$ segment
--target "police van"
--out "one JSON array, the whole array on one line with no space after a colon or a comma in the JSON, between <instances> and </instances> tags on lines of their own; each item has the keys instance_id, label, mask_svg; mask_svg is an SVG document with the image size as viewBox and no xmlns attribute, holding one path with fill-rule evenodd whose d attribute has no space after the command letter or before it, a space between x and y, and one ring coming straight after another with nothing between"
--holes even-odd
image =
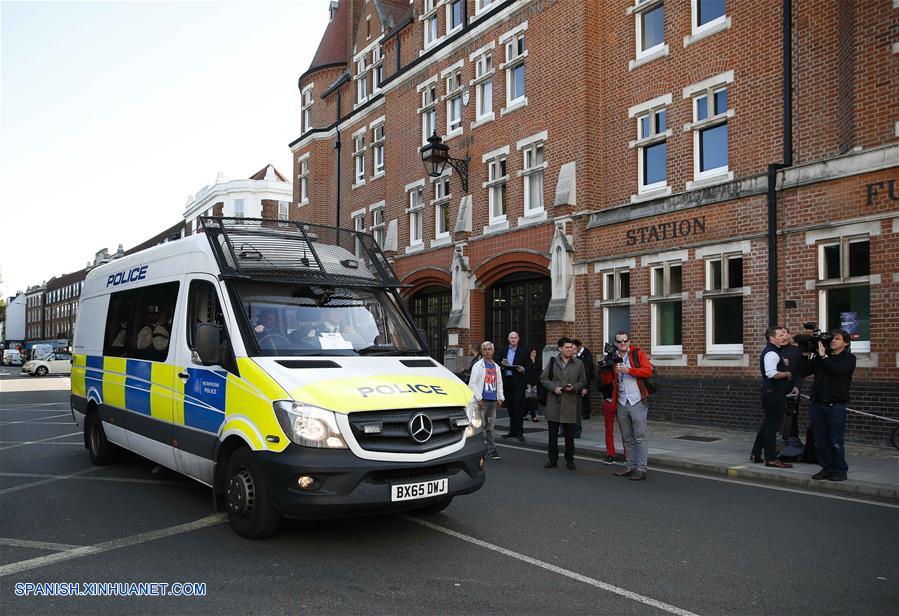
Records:
<instances>
[{"instance_id":1,"label":"police van","mask_svg":"<svg viewBox=\"0 0 899 616\"><path fill-rule=\"evenodd\" d=\"M215 508L226 511L235 532L250 539L275 534L281 517L314 518L414 509L440 511L456 496L477 491L485 481L482 419L468 387L427 355L425 343L399 293L400 284L374 239L365 233L287 221L201 217L198 234L132 254L90 271L84 283L74 336L71 407L94 465L110 464L124 448L212 487Z\"/></svg>"}]
</instances>

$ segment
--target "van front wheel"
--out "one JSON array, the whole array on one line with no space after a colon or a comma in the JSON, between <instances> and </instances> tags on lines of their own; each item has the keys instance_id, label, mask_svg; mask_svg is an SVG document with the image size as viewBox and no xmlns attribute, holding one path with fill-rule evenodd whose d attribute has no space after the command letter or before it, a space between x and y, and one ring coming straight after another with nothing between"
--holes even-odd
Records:
<instances>
[{"instance_id":1,"label":"van front wheel","mask_svg":"<svg viewBox=\"0 0 899 616\"><path fill-rule=\"evenodd\" d=\"M88 413L85 423L85 432L86 442L91 459L94 465L101 466L108 465L114 462L118 454L119 448L107 440L98 411L95 409Z\"/></svg>"},{"instance_id":2,"label":"van front wheel","mask_svg":"<svg viewBox=\"0 0 899 616\"><path fill-rule=\"evenodd\" d=\"M272 505L267 486L264 480L259 463L255 456L249 449L244 447L235 451L228 460L226 467L226 483L225 494L226 508L229 520L235 532L248 539L260 539L268 537L277 532L280 521L280 515Z\"/></svg>"}]
</instances>

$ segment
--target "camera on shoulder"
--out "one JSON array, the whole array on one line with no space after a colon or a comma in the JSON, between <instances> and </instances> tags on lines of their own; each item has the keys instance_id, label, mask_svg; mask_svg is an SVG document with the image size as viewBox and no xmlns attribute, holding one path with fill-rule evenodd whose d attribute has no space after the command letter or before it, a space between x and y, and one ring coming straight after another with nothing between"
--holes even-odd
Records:
<instances>
[{"instance_id":1,"label":"camera on shoulder","mask_svg":"<svg viewBox=\"0 0 899 616\"><path fill-rule=\"evenodd\" d=\"M830 343L833 339L833 334L820 330L817 326L815 322L810 321L803 323L803 327L806 332L794 335L794 340L801 349L810 353L816 353L818 350L818 343L820 342L824 345L826 352L830 353Z\"/></svg>"}]
</instances>

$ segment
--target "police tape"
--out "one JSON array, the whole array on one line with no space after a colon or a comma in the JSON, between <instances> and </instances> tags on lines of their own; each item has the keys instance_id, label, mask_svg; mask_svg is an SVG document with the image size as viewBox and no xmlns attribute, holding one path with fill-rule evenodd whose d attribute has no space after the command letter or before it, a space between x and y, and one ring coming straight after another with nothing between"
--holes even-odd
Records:
<instances>
[{"instance_id":1,"label":"police tape","mask_svg":"<svg viewBox=\"0 0 899 616\"><path fill-rule=\"evenodd\" d=\"M49 583L37 582L17 582L14 586L14 592L16 596L89 596L93 597L104 596L206 596L207 592L206 583L186 582L165 583L165 582L56 582Z\"/></svg>"},{"instance_id":2,"label":"police tape","mask_svg":"<svg viewBox=\"0 0 899 616\"><path fill-rule=\"evenodd\" d=\"M847 406L846 411L857 414L881 420L888 422L895 423L899 424L899 419L896 419L884 417L858 410L849 408ZM811 400L810 396L801 393L801 397L806 399Z\"/></svg>"}]
</instances>

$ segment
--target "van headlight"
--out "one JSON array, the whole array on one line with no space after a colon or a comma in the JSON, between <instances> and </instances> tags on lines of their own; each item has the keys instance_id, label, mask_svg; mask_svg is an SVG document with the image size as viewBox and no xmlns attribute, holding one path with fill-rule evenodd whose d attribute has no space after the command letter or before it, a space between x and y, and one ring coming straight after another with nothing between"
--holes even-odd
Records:
<instances>
[{"instance_id":1,"label":"van headlight","mask_svg":"<svg viewBox=\"0 0 899 616\"><path fill-rule=\"evenodd\" d=\"M466 413L469 420L469 424L466 429L464 435L467 438L474 436L482 431L483 427L483 419L481 410L475 397L472 397L466 408Z\"/></svg>"},{"instance_id":2,"label":"van headlight","mask_svg":"<svg viewBox=\"0 0 899 616\"><path fill-rule=\"evenodd\" d=\"M340 433L334 413L320 408L293 401L277 401L273 403L276 415L282 428L293 443L302 446L322 448L347 449L347 445Z\"/></svg>"}]
</instances>

